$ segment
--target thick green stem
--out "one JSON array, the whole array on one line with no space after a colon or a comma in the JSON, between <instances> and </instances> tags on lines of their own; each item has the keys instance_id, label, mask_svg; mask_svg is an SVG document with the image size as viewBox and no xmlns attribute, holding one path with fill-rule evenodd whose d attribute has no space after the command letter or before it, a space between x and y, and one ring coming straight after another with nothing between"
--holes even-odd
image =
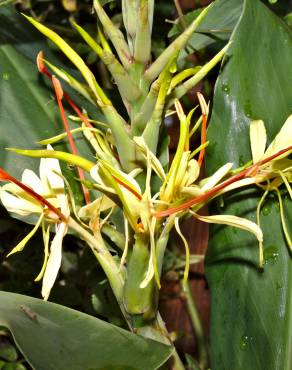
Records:
<instances>
[{"instance_id":1,"label":"thick green stem","mask_svg":"<svg viewBox=\"0 0 292 370\"><path fill-rule=\"evenodd\" d=\"M167 345L173 346L173 354L172 358L173 358L172 370L186 370L176 350L170 337L164 322L158 311L155 320L147 325L141 327L136 329L137 333L138 334L146 338L152 339Z\"/></svg>"},{"instance_id":2,"label":"thick green stem","mask_svg":"<svg viewBox=\"0 0 292 370\"><path fill-rule=\"evenodd\" d=\"M129 172L136 167L135 159L136 161L136 154L135 147L134 143L129 136L126 130L126 123L113 107L110 105L106 105L101 107L102 110L106 117L112 132L118 152L120 161L124 170Z\"/></svg>"},{"instance_id":3,"label":"thick green stem","mask_svg":"<svg viewBox=\"0 0 292 370\"><path fill-rule=\"evenodd\" d=\"M80 238L84 240L90 247L98 260L104 271L109 280L111 286L116 297L118 302L121 303L122 301L123 293L124 279L118 265L111 254L104 245L101 238L99 240L97 239L72 218L70 217L68 222L68 226L78 234Z\"/></svg>"},{"instance_id":4,"label":"thick green stem","mask_svg":"<svg viewBox=\"0 0 292 370\"><path fill-rule=\"evenodd\" d=\"M198 348L198 357L199 363L201 368L206 369L208 362L208 354L205 335L204 336L204 332L198 311L193 298L189 283L183 280L182 279L181 284L184 296L186 302L186 306L191 320L194 331L196 336Z\"/></svg>"}]
</instances>

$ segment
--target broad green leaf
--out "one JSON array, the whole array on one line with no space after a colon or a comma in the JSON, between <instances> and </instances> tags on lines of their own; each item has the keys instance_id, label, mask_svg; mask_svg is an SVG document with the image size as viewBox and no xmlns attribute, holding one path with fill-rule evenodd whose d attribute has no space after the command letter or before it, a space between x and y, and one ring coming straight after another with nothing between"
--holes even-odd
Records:
<instances>
[{"instance_id":1,"label":"broad green leaf","mask_svg":"<svg viewBox=\"0 0 292 370\"><path fill-rule=\"evenodd\" d=\"M207 257L207 275L210 286L212 299L211 328L211 369L234 370L290 370L292 366L292 262L284 236L281 223L277 195L270 193L262 207L260 220L264 236L263 246L265 263L263 271L258 270L258 253L256 240L250 235L238 230L217 226L212 228L209 249ZM291 112L292 92L292 76L289 72L292 61L292 41L291 32L288 27L258 0L246 0L241 18L232 36L232 45L225 58L220 76L217 81L212 116L208 132L210 144L208 148L207 167L209 175L227 162L233 162L235 166L240 166L252 159L252 155L249 140L249 127L252 120L264 120L266 128L268 145L272 142ZM237 191L223 197L220 204L213 204L212 213L230 214L256 221L256 206L264 192L255 186L251 188ZM288 228L292 220L291 205L290 200L284 198L284 207Z\"/></svg>"},{"instance_id":2,"label":"broad green leaf","mask_svg":"<svg viewBox=\"0 0 292 370\"><path fill-rule=\"evenodd\" d=\"M5 151L4 147L36 148L36 142L46 137L50 137L64 131L60 118L57 105L52 97L52 90L40 81L35 61L35 56L42 49L51 61L56 60L46 44L43 37L37 32L10 7L2 6L0 10L0 92L1 96L0 105L1 112L0 117L0 165L13 175L19 178L26 167L37 171L39 164L39 160L19 156ZM78 203L82 202L82 195L80 191L80 185L73 179L77 176L75 169L64 166L63 171L74 190ZM101 116L94 106L75 94L68 90L74 101L81 107L85 107L91 118L100 118ZM77 139L77 145L79 153L93 159L93 156L86 142ZM61 150L69 150L69 146L63 143L56 147ZM77 126L72 124L72 128Z\"/></svg>"},{"instance_id":3,"label":"broad green leaf","mask_svg":"<svg viewBox=\"0 0 292 370\"><path fill-rule=\"evenodd\" d=\"M156 369L168 359L172 352L171 348L160 343L146 339L88 315L65 307L26 296L5 292L0 292L0 325L7 327L11 332L18 346L31 366L36 370L55 370L59 369L82 370L143 370Z\"/></svg>"},{"instance_id":4,"label":"broad green leaf","mask_svg":"<svg viewBox=\"0 0 292 370\"><path fill-rule=\"evenodd\" d=\"M240 16L242 9L243 0L216 0L213 7L210 10L205 18L201 23L194 34L193 34L189 40L188 45L196 50L203 48L217 41L227 41L229 38ZM178 19L170 31L168 36L171 37L176 36L183 31L182 21ZM197 17L200 11L194 10L184 16L184 22L188 25Z\"/></svg>"}]
</instances>

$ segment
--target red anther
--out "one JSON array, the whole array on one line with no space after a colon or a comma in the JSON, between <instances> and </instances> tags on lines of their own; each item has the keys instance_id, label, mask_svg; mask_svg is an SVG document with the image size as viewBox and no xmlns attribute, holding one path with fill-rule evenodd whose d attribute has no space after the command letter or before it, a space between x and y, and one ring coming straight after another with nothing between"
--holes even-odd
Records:
<instances>
[{"instance_id":1,"label":"red anther","mask_svg":"<svg viewBox=\"0 0 292 370\"><path fill-rule=\"evenodd\" d=\"M43 206L45 207L45 206L55 214L56 214L61 221L66 222L66 218L59 209L55 207L43 197L37 193L29 187L16 179L1 168L0 169L0 181L7 181L11 182L15 184L22 189L39 203Z\"/></svg>"},{"instance_id":2,"label":"red anther","mask_svg":"<svg viewBox=\"0 0 292 370\"><path fill-rule=\"evenodd\" d=\"M203 96L200 92L197 92L197 95L202 113L202 119L201 138L201 145L205 144L207 139L207 123L208 107L205 100ZM198 161L198 165L201 167L204 157L205 153L205 148L202 148L200 151Z\"/></svg>"},{"instance_id":3,"label":"red anther","mask_svg":"<svg viewBox=\"0 0 292 370\"><path fill-rule=\"evenodd\" d=\"M37 66L40 73L45 74L48 78L52 79L52 75L51 74L46 67L43 60L43 53L44 52L40 51L37 56Z\"/></svg>"},{"instance_id":4,"label":"red anther","mask_svg":"<svg viewBox=\"0 0 292 370\"><path fill-rule=\"evenodd\" d=\"M52 80L53 86L54 87L57 98L57 99L62 100L64 95L64 94L60 81L54 76L52 76Z\"/></svg>"},{"instance_id":5,"label":"red anther","mask_svg":"<svg viewBox=\"0 0 292 370\"><path fill-rule=\"evenodd\" d=\"M59 81L54 77L58 82L62 91L63 97L68 103L76 113L79 117L85 124L88 127L93 127L90 123L88 119L80 110L75 104L67 93L63 91L63 90ZM43 53L44 52L40 51L37 56L37 66L40 73L45 74L48 78L52 80L53 78L52 74L49 72L44 63L43 58Z\"/></svg>"}]
</instances>

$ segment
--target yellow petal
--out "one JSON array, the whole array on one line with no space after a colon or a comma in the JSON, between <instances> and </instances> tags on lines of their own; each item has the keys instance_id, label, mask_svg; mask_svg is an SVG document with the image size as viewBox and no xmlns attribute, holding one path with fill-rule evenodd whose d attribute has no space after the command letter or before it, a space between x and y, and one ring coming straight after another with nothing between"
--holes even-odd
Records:
<instances>
[{"instance_id":1,"label":"yellow petal","mask_svg":"<svg viewBox=\"0 0 292 370\"><path fill-rule=\"evenodd\" d=\"M183 242L185 249L185 264L184 275L183 279L185 283L186 282L188 278L189 273L190 261L190 251L188 243L186 239L182 233L180 229L179 223L179 219L177 216L175 219L175 228L178 234L181 238Z\"/></svg>"},{"instance_id":2,"label":"yellow petal","mask_svg":"<svg viewBox=\"0 0 292 370\"><path fill-rule=\"evenodd\" d=\"M41 293L44 299L47 300L57 277L61 265L62 253L62 242L65 235L67 231L67 223L62 223L58 225L56 234L51 244L50 253L44 275L42 287L42 291Z\"/></svg>"},{"instance_id":3,"label":"yellow petal","mask_svg":"<svg viewBox=\"0 0 292 370\"><path fill-rule=\"evenodd\" d=\"M19 252L23 250L25 246L32 237L34 236L38 229L43 218L43 214L42 214L34 227L24 239L19 243L15 246L7 256L7 257L15 253Z\"/></svg>"},{"instance_id":4,"label":"yellow petal","mask_svg":"<svg viewBox=\"0 0 292 370\"><path fill-rule=\"evenodd\" d=\"M275 154L281 150L285 149L292 145L292 115L290 115L275 138L270 145L266 151L264 155L264 158L266 158L274 154ZM288 151L284 156L286 156L290 153ZM278 159L283 158L283 156L281 157L276 158Z\"/></svg>"},{"instance_id":5,"label":"yellow petal","mask_svg":"<svg viewBox=\"0 0 292 370\"><path fill-rule=\"evenodd\" d=\"M255 163L262 159L263 156L265 151L267 138L265 126L263 121L261 120L255 120L257 121L252 121L250 125L250 139L251 149L252 153L253 163Z\"/></svg>"},{"instance_id":6,"label":"yellow petal","mask_svg":"<svg viewBox=\"0 0 292 370\"><path fill-rule=\"evenodd\" d=\"M263 234L261 228L255 223L247 219L238 217L233 215L221 215L207 216L203 216L196 214L193 213L196 218L202 221L207 223L220 224L226 225L239 228L250 232L255 235L258 240L258 241L262 242L263 240Z\"/></svg>"},{"instance_id":7,"label":"yellow petal","mask_svg":"<svg viewBox=\"0 0 292 370\"><path fill-rule=\"evenodd\" d=\"M38 213L36 214L42 213L43 209L39 204L32 202L29 200L23 199L17 196L15 196L6 191L2 189L0 189L0 199L3 205L9 212L17 214L23 216L27 216L33 213Z\"/></svg>"},{"instance_id":8,"label":"yellow petal","mask_svg":"<svg viewBox=\"0 0 292 370\"><path fill-rule=\"evenodd\" d=\"M47 229L45 232L43 228L43 232L44 250L44 259L42 267L40 272L36 278L34 280L35 282L40 281L43 277L46 268L49 255L49 248L50 230L50 224Z\"/></svg>"},{"instance_id":9,"label":"yellow petal","mask_svg":"<svg viewBox=\"0 0 292 370\"><path fill-rule=\"evenodd\" d=\"M108 209L113 207L115 205L109 198L105 196L101 196L89 204L82 207L78 212L78 216L82 219L90 219L99 212L102 212Z\"/></svg>"},{"instance_id":10,"label":"yellow petal","mask_svg":"<svg viewBox=\"0 0 292 370\"><path fill-rule=\"evenodd\" d=\"M202 181L203 185L201 188L202 191L207 191L211 189L225 176L226 176L231 169L233 165L233 163L227 163L216 171L212 176Z\"/></svg>"}]
</instances>

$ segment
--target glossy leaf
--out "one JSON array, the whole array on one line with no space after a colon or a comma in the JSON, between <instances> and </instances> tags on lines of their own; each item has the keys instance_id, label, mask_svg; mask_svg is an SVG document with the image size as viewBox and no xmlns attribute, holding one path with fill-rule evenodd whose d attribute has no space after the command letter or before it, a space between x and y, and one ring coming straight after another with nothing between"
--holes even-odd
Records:
<instances>
[{"instance_id":1,"label":"glossy leaf","mask_svg":"<svg viewBox=\"0 0 292 370\"><path fill-rule=\"evenodd\" d=\"M243 0L216 0L213 7L210 10L205 18L201 23L194 34L190 38L188 43L193 49L198 50L211 44L217 41L225 41L229 40L231 34L240 16L242 8ZM178 19L170 31L168 36L171 37L176 36L183 31L183 22L188 25L190 23L198 16L199 12L198 10L194 10L194 11L187 13L182 20Z\"/></svg>"},{"instance_id":2,"label":"glossy leaf","mask_svg":"<svg viewBox=\"0 0 292 370\"><path fill-rule=\"evenodd\" d=\"M132 370L143 370L156 369L168 359L172 352L172 348L159 343L136 335L93 317L65 307L26 296L5 292L0 292L0 325L7 327L12 333L16 343L28 361L35 370L54 370L59 369L82 370L121 370L125 369Z\"/></svg>"},{"instance_id":3,"label":"glossy leaf","mask_svg":"<svg viewBox=\"0 0 292 370\"><path fill-rule=\"evenodd\" d=\"M45 85L37 70L35 57L40 50L44 50L50 60L56 60L39 33L32 29L28 22L23 20L11 7L0 7L0 112L0 165L13 175L19 178L26 167L38 172L39 160L15 155L4 150L5 147L36 148L36 142L45 138L51 137L64 131L57 105L52 97L52 90ZM95 107L76 94L71 94L72 90L68 89L73 99L78 105L86 108L92 118L104 119ZM77 198L81 201L82 197L79 184L73 178L77 176L75 170L64 166L63 171L73 187ZM95 159L87 144L77 139L77 146L80 154ZM69 147L63 141L55 148L68 151ZM77 126L72 123L72 128Z\"/></svg>"},{"instance_id":4,"label":"glossy leaf","mask_svg":"<svg viewBox=\"0 0 292 370\"><path fill-rule=\"evenodd\" d=\"M212 297L211 338L211 368L223 370L235 369L240 370L250 369L257 370L290 370L292 366L292 324L292 263L280 221L279 206L276 195L270 192L261 212L261 224L264 234L264 254L265 262L263 271L258 270L258 256L257 243L254 237L234 229L217 226L212 228L209 250L207 258L207 274ZM233 162L235 166L242 165L252 158L249 140L249 126L251 121L262 119L265 123L269 145L292 111L292 76L289 72L292 61L292 41L291 32L285 24L258 0L245 0L243 14L232 36L233 43L223 63L222 71L216 85L214 105L207 137L211 144L208 149L207 168L210 174L216 169L227 162ZM258 202L263 193L259 188L253 187L224 196L220 204L213 204L213 213L232 214L255 221ZM290 225L292 220L291 201L285 199L285 213Z\"/></svg>"}]
</instances>

